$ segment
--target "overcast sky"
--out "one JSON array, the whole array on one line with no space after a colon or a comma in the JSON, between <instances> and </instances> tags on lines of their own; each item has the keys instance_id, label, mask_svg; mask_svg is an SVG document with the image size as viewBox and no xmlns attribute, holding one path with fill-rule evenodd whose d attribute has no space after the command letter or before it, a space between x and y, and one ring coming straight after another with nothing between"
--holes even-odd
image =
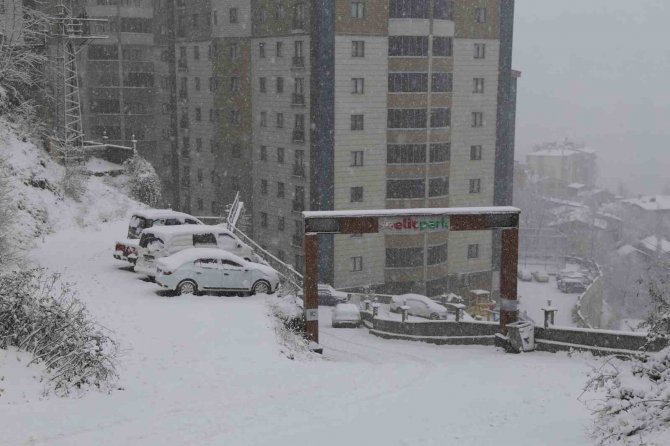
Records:
<instances>
[{"instance_id":1,"label":"overcast sky","mask_svg":"<svg viewBox=\"0 0 670 446\"><path fill-rule=\"evenodd\" d=\"M516 0L513 67L522 72L518 92L516 157L522 161L535 143L569 138L586 144L598 151L601 183L616 188L619 179L634 193L658 193L663 186L670 184L670 34L670 0Z\"/></svg>"}]
</instances>

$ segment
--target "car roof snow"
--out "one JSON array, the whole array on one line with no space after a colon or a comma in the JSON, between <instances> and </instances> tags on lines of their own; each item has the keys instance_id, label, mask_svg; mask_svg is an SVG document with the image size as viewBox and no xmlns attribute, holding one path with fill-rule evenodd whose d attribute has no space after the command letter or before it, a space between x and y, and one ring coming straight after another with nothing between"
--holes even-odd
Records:
<instances>
[{"instance_id":1,"label":"car roof snow","mask_svg":"<svg viewBox=\"0 0 670 446\"><path fill-rule=\"evenodd\" d=\"M190 218L199 221L197 218L185 213L168 209L144 209L135 211L132 215L148 219L164 218L173 217L179 217Z\"/></svg>"},{"instance_id":2,"label":"car roof snow","mask_svg":"<svg viewBox=\"0 0 670 446\"><path fill-rule=\"evenodd\" d=\"M151 233L155 235L167 235L190 234L199 234L216 233L220 234L224 233L232 236L232 232L220 226L208 225L200 225L186 224L184 225L180 225L160 226L154 227L144 230L144 233Z\"/></svg>"},{"instance_id":3,"label":"car roof snow","mask_svg":"<svg viewBox=\"0 0 670 446\"><path fill-rule=\"evenodd\" d=\"M208 258L228 260L241 264L243 266L247 266L248 262L236 255L224 250L213 248L189 248L158 260L158 262L164 263L170 267L177 268L185 263L195 261L199 259Z\"/></svg>"}]
</instances>

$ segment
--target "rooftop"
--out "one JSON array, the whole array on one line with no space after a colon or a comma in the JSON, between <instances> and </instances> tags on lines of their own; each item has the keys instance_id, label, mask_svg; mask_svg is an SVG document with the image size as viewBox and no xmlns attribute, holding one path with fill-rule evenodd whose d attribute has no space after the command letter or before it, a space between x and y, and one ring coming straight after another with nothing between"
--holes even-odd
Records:
<instances>
[{"instance_id":1,"label":"rooftop","mask_svg":"<svg viewBox=\"0 0 670 446\"><path fill-rule=\"evenodd\" d=\"M637 198L628 199L622 200L623 203L636 206L644 210L651 211L670 211L670 195L650 195L648 196L641 196Z\"/></svg>"}]
</instances>

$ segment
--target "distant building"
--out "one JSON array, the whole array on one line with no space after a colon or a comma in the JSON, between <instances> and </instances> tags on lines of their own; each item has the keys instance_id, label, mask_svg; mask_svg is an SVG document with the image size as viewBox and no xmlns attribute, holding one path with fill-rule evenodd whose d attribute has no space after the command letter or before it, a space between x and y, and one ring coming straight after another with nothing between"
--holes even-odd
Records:
<instances>
[{"instance_id":1,"label":"distant building","mask_svg":"<svg viewBox=\"0 0 670 446\"><path fill-rule=\"evenodd\" d=\"M596 155L593 150L567 141L560 143L547 143L537 146L534 151L525 157L529 172L541 186L543 194L559 197L575 194L581 189L594 187L597 176Z\"/></svg>"},{"instance_id":2,"label":"distant building","mask_svg":"<svg viewBox=\"0 0 670 446\"><path fill-rule=\"evenodd\" d=\"M647 233L651 233L670 238L670 195L649 195L636 198L625 199L620 201L626 206L628 219L632 222L636 222L636 226L640 227L645 229Z\"/></svg>"},{"instance_id":3,"label":"distant building","mask_svg":"<svg viewBox=\"0 0 670 446\"><path fill-rule=\"evenodd\" d=\"M0 0L0 44L12 44L14 45L23 43L23 0Z\"/></svg>"}]
</instances>

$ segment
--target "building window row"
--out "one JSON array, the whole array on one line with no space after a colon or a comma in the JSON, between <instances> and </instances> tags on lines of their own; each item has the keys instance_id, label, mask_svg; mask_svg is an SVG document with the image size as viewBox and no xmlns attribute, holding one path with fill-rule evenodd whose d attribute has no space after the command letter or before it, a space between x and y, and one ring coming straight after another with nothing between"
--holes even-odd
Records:
<instances>
[{"instance_id":1,"label":"building window row","mask_svg":"<svg viewBox=\"0 0 670 446\"><path fill-rule=\"evenodd\" d=\"M388 55L398 57L424 57L428 55L429 49L429 42L427 36L390 36L388 44ZM438 57L448 57L452 56L452 49L453 43L451 37L440 37L434 36L433 40L432 55Z\"/></svg>"},{"instance_id":2,"label":"building window row","mask_svg":"<svg viewBox=\"0 0 670 446\"><path fill-rule=\"evenodd\" d=\"M425 194L426 188L426 183L424 179L401 179L397 180L387 180L386 189L386 199L421 199L426 198ZM449 177L428 178L428 198L444 197L449 195Z\"/></svg>"},{"instance_id":3,"label":"building window row","mask_svg":"<svg viewBox=\"0 0 670 446\"><path fill-rule=\"evenodd\" d=\"M427 124L427 109L388 109L387 116L387 126L389 129L402 128L426 128ZM431 128L449 127L451 123L451 114L449 108L435 108L430 110L430 124Z\"/></svg>"},{"instance_id":4,"label":"building window row","mask_svg":"<svg viewBox=\"0 0 670 446\"><path fill-rule=\"evenodd\" d=\"M388 91L393 93L398 92L428 92L428 73L389 73L388 80ZM433 73L431 77L431 92L451 92L453 87L453 77L452 73Z\"/></svg>"},{"instance_id":5,"label":"building window row","mask_svg":"<svg viewBox=\"0 0 670 446\"><path fill-rule=\"evenodd\" d=\"M387 144L387 164L424 164L426 161L426 144ZM428 158L430 163L436 163L448 161L450 158L450 143L431 143Z\"/></svg>"},{"instance_id":6,"label":"building window row","mask_svg":"<svg viewBox=\"0 0 670 446\"><path fill-rule=\"evenodd\" d=\"M453 0L389 0L389 18L430 18L430 6L433 2L433 19L452 20L453 16Z\"/></svg>"}]
</instances>

